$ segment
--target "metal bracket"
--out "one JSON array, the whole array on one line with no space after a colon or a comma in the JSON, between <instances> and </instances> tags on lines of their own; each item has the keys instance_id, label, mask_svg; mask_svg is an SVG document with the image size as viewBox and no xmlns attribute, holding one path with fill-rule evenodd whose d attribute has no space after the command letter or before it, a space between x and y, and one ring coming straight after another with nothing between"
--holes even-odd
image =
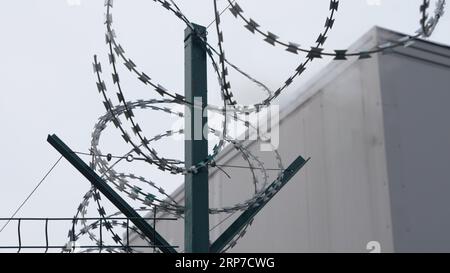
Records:
<instances>
[{"instance_id":1,"label":"metal bracket","mask_svg":"<svg viewBox=\"0 0 450 273\"><path fill-rule=\"evenodd\" d=\"M261 211L264 207L276 194L280 190L285 186L288 182L310 159L305 160L300 155L295 161L291 163L287 169L283 172L282 176L273 182L266 190L264 195L268 197L260 201L261 202L251 206L236 219L219 237L210 247L210 253L216 253L221 252L226 246L242 229L246 225Z\"/></svg>"},{"instance_id":2,"label":"metal bracket","mask_svg":"<svg viewBox=\"0 0 450 273\"><path fill-rule=\"evenodd\" d=\"M87 179L91 182L94 187L96 188L122 212L125 216L129 218L132 223L157 247L164 253L177 253L175 249L150 225L124 200L95 172L82 160L60 139L55 135L48 135L47 141L70 163Z\"/></svg>"}]
</instances>

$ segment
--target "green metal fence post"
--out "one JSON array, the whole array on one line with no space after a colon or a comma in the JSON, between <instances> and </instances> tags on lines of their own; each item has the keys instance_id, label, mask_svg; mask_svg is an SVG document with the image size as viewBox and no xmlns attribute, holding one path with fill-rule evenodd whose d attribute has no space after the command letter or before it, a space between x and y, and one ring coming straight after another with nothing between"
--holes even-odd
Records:
<instances>
[{"instance_id":1,"label":"green metal fence post","mask_svg":"<svg viewBox=\"0 0 450 273\"><path fill-rule=\"evenodd\" d=\"M205 160L208 155L208 142L207 135L203 135L203 129L207 123L207 115L202 112L206 109L207 101L207 64L206 47L200 37L206 38L206 28L198 25L194 25L194 30L187 28L185 32L185 95L186 99L190 104L186 106L185 127L185 165L187 169ZM208 168L206 167L194 174L192 173L185 175L185 253L204 253L209 252L209 212Z\"/></svg>"}]
</instances>

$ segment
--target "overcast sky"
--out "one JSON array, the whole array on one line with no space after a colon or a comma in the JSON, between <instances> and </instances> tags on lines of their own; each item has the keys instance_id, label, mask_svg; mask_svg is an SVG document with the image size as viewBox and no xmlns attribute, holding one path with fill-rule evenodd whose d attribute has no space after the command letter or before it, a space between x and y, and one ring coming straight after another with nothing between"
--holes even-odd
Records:
<instances>
[{"instance_id":1,"label":"overcast sky","mask_svg":"<svg viewBox=\"0 0 450 273\"><path fill-rule=\"evenodd\" d=\"M2 54L0 64L0 121L2 130L0 148L0 186L0 217L9 217L60 155L45 141L48 133L56 133L76 151L88 151L92 129L98 117L104 113L101 98L96 89L91 63L94 54L98 54L104 68L106 80L110 83L110 71L107 67L107 49L104 43L104 0L0 0L0 50ZM115 0L114 22L119 40L129 56L152 78L171 90L183 94L183 31L185 26L171 14L150 0ZM410 34L419 28L419 6L422 0L343 0L336 18L336 24L325 47L331 49L344 49L375 25ZM275 33L286 40L298 43L306 47L313 45L328 15L329 0L239 0L246 15L256 20L264 29ZM242 27L242 23L227 12L222 16L227 58L275 90L294 70L300 60L280 48L263 43L261 37L251 34ZM29 217L72 217L83 195L90 187L88 181L63 160L18 215ZM180 7L191 21L207 26L213 19L212 0L178 0ZM139 122L145 124L144 133L149 136L171 129L169 124L176 121L151 112L140 112L135 115ZM134 75L120 67L120 73L128 99L143 99L155 97L154 93L137 82ZM239 101L253 104L260 93L258 88L239 76L231 74L232 86ZM143 175L160 182L168 189L173 189L182 181L182 177L169 177L145 166L133 167ZM104 152L121 153L126 151L119 134L113 130L106 130L102 148ZM445 16L431 40L450 45L450 16ZM295 95L296 89L330 61L326 59L315 63L305 75L284 96L288 98ZM158 145L164 155L178 156L183 143L166 141ZM209 74L210 103L219 104L218 89L214 75ZM12 225L0 235L0 243L15 236L16 226ZM210 27L208 40L216 45L214 28ZM118 170L128 172L131 167L122 164ZM218 0L222 8L226 6L226 0ZM109 84L111 92L116 90Z\"/></svg>"}]
</instances>

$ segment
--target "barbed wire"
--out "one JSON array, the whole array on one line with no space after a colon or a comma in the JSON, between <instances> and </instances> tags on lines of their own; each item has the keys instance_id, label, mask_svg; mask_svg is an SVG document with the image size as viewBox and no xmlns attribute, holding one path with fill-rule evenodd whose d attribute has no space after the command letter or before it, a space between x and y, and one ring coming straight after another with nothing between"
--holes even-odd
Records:
<instances>
[{"instance_id":1,"label":"barbed wire","mask_svg":"<svg viewBox=\"0 0 450 273\"><path fill-rule=\"evenodd\" d=\"M110 112L100 119L99 123L95 126L96 130L92 136L93 147L91 148L91 152L96 160L92 161L96 163L91 166L101 172L108 182L112 182L117 189L126 193L131 199L140 201L145 205L157 207L161 211L168 211L172 213L170 205L161 200L156 199L152 194L142 192L141 189L134 186L129 186L130 183L125 180L123 174L117 174L111 167L107 166L105 157L97 147L99 141L100 133L106 128L105 124L125 113L126 109L122 106L118 106L111 112ZM78 212L85 213L86 213L86 208L89 204L88 199L94 197L98 207L97 210L103 218L105 214L105 209L99 204L100 196L93 193L88 193L83 201L79 206ZM151 100L146 102L142 101L134 103L128 103L129 107L132 109L139 107L146 110L147 104L171 102L167 100ZM180 131L172 131L165 134L159 135L149 140L149 142L170 136L174 133L182 133L181 129ZM233 208L214 209L210 210L215 213L219 213L220 211L229 211L233 210L244 209L244 204ZM258 170L265 172L261 162L258 162L261 167L254 167L250 161L249 163L249 167L251 171ZM120 157L116 156L114 157L122 160L129 158L129 153ZM146 181L142 176L137 178L130 173L129 178L135 178L141 181ZM237 149L243 151L243 147L234 142ZM264 185L267 184L267 174L264 173ZM180 212L180 207L175 207L176 213L182 213L182 209ZM153 109L157 109L167 111L167 109L157 107L153 107ZM258 181L256 181L256 177L253 173L255 188ZM139 194L144 196L146 199L136 198ZM127 192L125 189L128 185L132 190ZM155 205L154 201L161 201L159 205ZM160 193L164 192L162 188L157 188ZM156 188L155 184L149 181L147 182ZM117 233L112 233L113 237L117 237ZM174 114L182 116L182 113L176 113ZM252 154L248 154L247 157L251 158ZM83 153L84 155L88 155L87 153ZM112 228L108 230L112 232ZM107 219L104 220L107 224ZM126 160L131 162L133 160ZM112 160L112 155L110 157Z\"/></svg>"},{"instance_id":2,"label":"barbed wire","mask_svg":"<svg viewBox=\"0 0 450 273\"><path fill-rule=\"evenodd\" d=\"M270 31L262 31L262 27L254 20L244 16L244 11L236 0L234 4L229 0L227 0L231 7L229 10L235 18L239 18L244 22L244 26L250 33L262 36L264 42L272 46L278 45L284 47L287 52L294 54L305 53L307 57L306 61L302 63L296 68L294 73L274 92L274 95L268 97L260 103L254 104L254 109L258 109L263 105L268 105L293 83L295 79L305 72L307 65L314 60L324 57L331 57L338 61L344 61L351 57L356 57L360 59L370 59L372 55L396 48L402 46L408 47L412 42L421 37L426 38L430 36L439 22L439 19L443 16L446 3L446 0L437 0L435 11L435 16L427 20L427 16L422 16L421 23L424 25L421 30L417 31L416 35L402 37L394 42L388 42L378 45L371 49L365 51L353 52L346 50L338 49L331 51L327 51L322 47L327 39L327 35L334 25L334 16L338 9L339 5L339 0L330 0L329 8L331 12L325 23L326 30L320 34L316 41L316 45L309 49L301 48L297 43L291 42L283 42L278 35ZM421 12L425 15L429 7L429 0L424 0L424 4L420 8Z\"/></svg>"},{"instance_id":3,"label":"barbed wire","mask_svg":"<svg viewBox=\"0 0 450 273\"><path fill-rule=\"evenodd\" d=\"M265 33L259 30L259 25L251 19L247 19L242 15L243 11L241 7L237 3L237 1L228 1L231 13L236 17L238 16L244 20L247 24L245 27L252 33L256 31L265 37L264 41L265 41L272 45L276 43L280 43L284 46L284 43L277 41L278 37L271 32ZM330 0L329 14L326 19L324 26L324 30L319 34L316 47L323 46L327 39L327 35L334 25L335 20L334 16L338 9L339 1L334 0ZM284 89L292 83L294 79L304 72L306 65L302 65L297 68L294 75L289 77L289 79L285 81L285 86L270 94L266 99L259 103L255 104L249 109L246 111L258 111L261 107L269 105L273 99L279 96ZM222 67L222 71L225 78L228 73L224 62L225 56L223 48L224 36L223 31L221 31L220 22L220 15L217 8L217 0L214 0L214 6L216 18L216 28L218 39L218 44L220 52L220 60ZM287 45L287 51L298 54L299 49L299 45L295 43L289 42ZM234 100L231 104L236 105L238 101ZM313 62L314 58L308 58L309 62ZM233 98L233 94L229 92L227 95Z\"/></svg>"},{"instance_id":4,"label":"barbed wire","mask_svg":"<svg viewBox=\"0 0 450 273\"><path fill-rule=\"evenodd\" d=\"M120 190L127 186L127 182L125 180L119 179L117 173L108 166L109 162L106 160L104 155L98 147L101 133L106 128L106 124L112 121L113 117L122 115L126 111L124 107L119 106L112 110L113 112L101 117L98 124L96 124L95 129L92 135L92 144L91 151L95 158L93 166L101 173ZM262 162L245 148L243 142L245 141L240 141L228 139L224 141L230 142L234 147L237 150L241 153L243 157L248 163L251 170L260 170L264 179L263 185L266 185L268 176L265 168ZM165 137L169 137L175 134L183 134L184 130L178 130L167 131L163 134L156 135L147 142L149 143L160 140ZM147 105L161 102L162 101L150 100L148 101L142 101L128 104L131 109L140 108L145 109ZM277 160L280 173L283 168L281 157L276 151L276 160ZM247 204L240 204L237 206L240 210L251 205L251 203ZM212 209L211 213L224 212L220 209ZM174 163L178 165L183 163L182 161L174 160ZM217 130L210 128L210 130L213 134L217 133ZM260 167L255 167L251 161L253 160ZM256 185L260 183L257 179L254 179L254 184ZM162 108L152 107L153 110ZM178 113L182 118L184 114ZM215 163L213 167L220 164ZM121 158L128 158L128 154L127 156ZM143 192L138 191L140 195ZM178 206L176 210L181 209ZM150 204L146 203L144 204L148 205Z\"/></svg>"},{"instance_id":5,"label":"barbed wire","mask_svg":"<svg viewBox=\"0 0 450 273\"><path fill-rule=\"evenodd\" d=\"M302 52L314 58L320 58L324 56L332 57L336 60L344 60L348 57L355 57L366 58L373 54L378 53L385 50L404 45L410 40L413 40L420 37L429 37L433 32L440 19L443 15L446 2L445 0L438 0L434 11L435 16L428 18L427 11L429 7L430 0L424 0L424 3L420 6L421 14L422 12L421 25L422 29L417 31L417 35L404 37L396 43L389 42L384 44L378 45L374 48L370 50L357 52L349 52L346 50L334 50L328 52L321 47L327 38L326 35L320 34L317 40L318 46L313 47L310 49L300 47L297 43L291 42L285 42L280 39L279 36L270 31L265 31L261 30L262 27L253 19L245 17L243 9L239 5L236 0L234 4L229 0L227 0L231 6L230 11L235 17L240 19L245 23L244 27L253 34L258 34L262 36L264 41L272 46L277 45L284 47L286 51L295 54ZM330 0L330 10L336 12L337 12L339 5L339 0ZM325 24L327 27L328 22L332 25L334 24L334 20L329 20L327 17L327 23Z\"/></svg>"},{"instance_id":6,"label":"barbed wire","mask_svg":"<svg viewBox=\"0 0 450 273\"><path fill-rule=\"evenodd\" d=\"M215 16L210 26L215 23L216 32L218 39L217 48L210 45L204 37L204 33L193 32L202 42L218 80L223 106L207 105L207 110L220 114L223 119L219 128L208 127L209 133L220 139L209 155L200 163L193 166L183 166L185 162L181 160L163 157L151 146L154 142L176 135L184 135L183 129L165 131L150 138L146 137L139 123L135 119L134 110L147 110L158 111L182 119L185 113L173 110L175 105L187 105L195 108L199 108L183 96L165 87L151 78L149 73L141 71L133 60L127 56L123 47L118 41L113 25L113 0L105 0L106 12L106 43L108 47L108 57L112 70L112 81L117 90L116 94L119 104L115 105L110 98L106 83L102 78L102 66L95 55L93 65L97 83L97 89L101 95L106 112L98 121L91 136L91 148L89 153L76 152L93 158L89 166L98 171L105 180L130 199L139 202L142 206L136 210L145 213L155 212L171 215L177 219L183 218L185 208L181 205L156 182L138 175L116 171L115 167L121 162L132 163L136 160L156 166L160 170L175 175L184 175L197 172L204 168L217 168L229 176L222 168L249 169L253 186L252 198L227 206L209 208L209 214L229 214L210 230L213 230L228 220L237 212L265 203L280 190L285 169L279 152L273 147L273 154L277 167L267 168L261 160L248 149L249 142L232 138L228 131L228 126L231 121L243 124L248 131L256 126L238 116L261 112L262 108L267 107L305 71L308 65L317 59L330 57L341 62L352 57L363 59L369 58L374 54L402 46L409 46L419 37L427 38L431 36L444 13L446 0L437 0L433 17L428 16L430 1L424 0L420 8L421 17L420 28L415 35L405 36L395 41L380 44L365 51L351 52L347 50L325 50L324 46L335 23L340 1L330 0L327 14L324 26L313 46L307 49L296 43L284 40L272 31L266 31L253 19L248 17L237 1L227 0L228 4L225 9L219 10L217 0L213 2ZM221 24L221 17L228 8L233 17L243 22L245 28L253 34L260 36L265 43L282 48L295 56L302 54L306 55L291 75L274 91L227 59L225 55L224 33ZM137 250L127 248L116 230L123 229L125 222L110 219L121 214L119 212L109 215L101 203L101 195L95 188L91 188L84 196L78 207L75 218L86 216L90 202L94 201L101 219L97 222L89 224L83 220L75 221L69 235L69 241L62 251L73 252L75 243L81 236L87 236L102 250L110 252L132 252ZM240 105L234 97L229 78L229 66L268 94L261 102L250 105ZM120 81L117 65L119 58L127 69L137 77L139 81L154 91L162 99L128 101ZM131 150L122 156L102 153L99 147L100 136L110 122L120 132L125 143L131 146ZM172 14L194 32L195 27L184 14L174 0L152 0L157 4ZM242 157L248 166L217 163L217 159L227 144L232 146ZM100 224L106 225L112 240L119 245L119 249L105 247L102 233L99 239L94 232ZM233 238L223 251L233 248L246 233L253 221L252 220ZM152 244L136 227L130 228L145 244ZM269 185L268 171L277 171L275 182ZM134 134L129 134L120 117L124 116ZM87 248L84 252L99 251L95 248ZM82 227L75 231L80 222ZM110 164L113 159L117 160Z\"/></svg>"},{"instance_id":7,"label":"barbed wire","mask_svg":"<svg viewBox=\"0 0 450 273\"><path fill-rule=\"evenodd\" d=\"M131 71L133 71L144 84L149 84L154 87L157 92L162 96L167 95L173 98L175 102L192 105L186 101L184 97L176 93L174 95L161 85L153 82L149 76L143 72L138 71L134 62L125 56L123 47L118 44L115 38L115 32L112 28L112 17L111 10L113 6L112 1L107 0L105 4L107 8L106 18L107 31L106 40L110 50L110 62L112 65L114 70L113 77L113 82L118 86L119 90L118 96L119 102L124 103L125 99L120 87L119 77L116 70L114 53L112 48L114 47L114 52L125 61L124 65ZM133 131L141 139L141 143L150 151L153 158L151 159L139 149L136 152L150 160L150 162L154 163L163 170L169 171L172 173L197 173L201 169L206 167L214 159L224 146L225 142L220 138L219 143L213 148L213 153L206 158L203 162L187 169L183 167L167 165L165 160L158 157L156 151L150 149L141 134L141 128L137 126L133 119L133 115L131 111L127 111L126 119L129 119L132 124ZM172 6L166 1L156 1L162 3L163 7L171 11L191 29L195 29L182 13L172 8ZM211 51L207 50L208 55L218 76L219 83L221 83L220 74L218 70ZM100 82L100 87L106 101L107 101L105 93L106 89L104 82ZM226 128L227 118L225 118L223 124L223 135L226 135ZM126 142L130 141L130 138L128 134L124 134L123 137ZM223 112L226 108L226 102L224 102ZM95 69L98 75L101 70ZM98 65L96 59L94 66ZM111 108L109 106L107 110Z\"/></svg>"}]
</instances>

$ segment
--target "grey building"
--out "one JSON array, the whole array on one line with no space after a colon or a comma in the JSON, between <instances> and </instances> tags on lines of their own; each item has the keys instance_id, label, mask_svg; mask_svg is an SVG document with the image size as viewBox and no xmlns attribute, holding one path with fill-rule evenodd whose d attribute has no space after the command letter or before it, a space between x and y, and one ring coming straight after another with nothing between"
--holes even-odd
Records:
<instances>
[{"instance_id":1,"label":"grey building","mask_svg":"<svg viewBox=\"0 0 450 273\"><path fill-rule=\"evenodd\" d=\"M230 252L367 252L373 241L379 242L382 252L450 252L450 47L424 41L418 41L407 48L401 47L365 60L351 60L344 62L333 62L302 88L283 110L280 123L280 153L286 166L299 155L311 157L311 161L289 183L258 216L246 234ZM251 191L248 170L232 169L229 174L234 178L230 180L221 172L214 171L210 175L210 202L212 207L225 206L247 198ZM364 50L387 41L394 41L403 35L385 29L375 28L360 39L352 48ZM173 243L183 247L183 220L175 222L160 222L156 228ZM243 164L243 161L233 149L227 147L218 160L222 164ZM274 162L272 154L260 152L256 143L249 143L249 148L257 154L266 162ZM211 232L212 241L226 228L228 221ZM173 195L179 202L183 203L183 189L179 188ZM210 218L212 228L226 216L218 215ZM133 238L134 244L140 239Z\"/></svg>"}]
</instances>

